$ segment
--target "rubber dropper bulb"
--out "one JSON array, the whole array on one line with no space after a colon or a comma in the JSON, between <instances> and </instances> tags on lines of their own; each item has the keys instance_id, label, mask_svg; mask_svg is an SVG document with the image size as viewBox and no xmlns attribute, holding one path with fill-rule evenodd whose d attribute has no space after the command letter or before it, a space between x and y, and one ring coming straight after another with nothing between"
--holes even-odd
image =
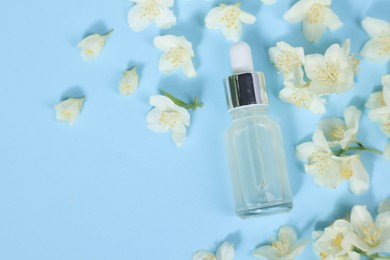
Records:
<instances>
[{"instance_id":1,"label":"rubber dropper bulb","mask_svg":"<svg viewBox=\"0 0 390 260\"><path fill-rule=\"evenodd\" d=\"M241 42L235 43L230 49L230 61L233 74L238 74L248 72L253 72L254 70L252 55L251 47L246 43L242 41Z\"/></svg>"}]
</instances>

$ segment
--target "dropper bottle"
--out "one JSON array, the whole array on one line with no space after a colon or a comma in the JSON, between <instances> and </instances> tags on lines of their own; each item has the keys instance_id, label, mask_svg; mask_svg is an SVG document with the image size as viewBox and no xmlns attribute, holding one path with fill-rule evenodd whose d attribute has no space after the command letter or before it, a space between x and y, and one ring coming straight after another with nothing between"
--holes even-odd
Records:
<instances>
[{"instance_id":1,"label":"dropper bottle","mask_svg":"<svg viewBox=\"0 0 390 260\"><path fill-rule=\"evenodd\" d=\"M267 112L269 104L263 72L254 72L251 48L246 42L238 42L230 48L230 58L233 75L225 79L227 101L229 110L232 117L232 123L226 134L226 139L234 197L236 211L239 217L243 218L287 212L292 208L292 199L286 165L284 149L280 128L278 124L270 118Z\"/></svg>"}]
</instances>

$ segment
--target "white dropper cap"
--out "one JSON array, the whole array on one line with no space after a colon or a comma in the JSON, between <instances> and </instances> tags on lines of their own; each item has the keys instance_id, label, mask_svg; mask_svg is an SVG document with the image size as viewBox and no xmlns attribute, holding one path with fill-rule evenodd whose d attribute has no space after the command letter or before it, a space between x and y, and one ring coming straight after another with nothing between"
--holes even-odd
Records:
<instances>
[{"instance_id":1,"label":"white dropper cap","mask_svg":"<svg viewBox=\"0 0 390 260\"><path fill-rule=\"evenodd\" d=\"M230 49L230 61L233 74L238 74L246 72L253 72L254 70L252 55L251 47L246 43L241 41L242 42L235 43Z\"/></svg>"}]
</instances>

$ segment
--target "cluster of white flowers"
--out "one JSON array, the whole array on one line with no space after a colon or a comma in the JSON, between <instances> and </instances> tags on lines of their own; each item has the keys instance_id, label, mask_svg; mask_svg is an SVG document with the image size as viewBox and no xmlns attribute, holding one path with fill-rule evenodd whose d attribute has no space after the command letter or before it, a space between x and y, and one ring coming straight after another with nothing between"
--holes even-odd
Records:
<instances>
[{"instance_id":1,"label":"cluster of white flowers","mask_svg":"<svg viewBox=\"0 0 390 260\"><path fill-rule=\"evenodd\" d=\"M352 106L345 109L344 116L344 120L337 118L327 118L320 121L316 130L313 135L312 142L308 142L301 144L296 147L297 158L305 162L305 170L308 174L312 175L316 184L323 187L336 188L341 183L345 181L349 181L351 191L356 195L366 192L369 186L369 176L365 168L360 159L360 153L365 150L381 154L383 153L379 151L365 146L355 138L359 130L359 124L361 113L356 107ZM352 155L351 152L357 152Z\"/></svg>"},{"instance_id":2,"label":"cluster of white flowers","mask_svg":"<svg viewBox=\"0 0 390 260\"><path fill-rule=\"evenodd\" d=\"M273 47L269 48L269 54L270 60L283 75L284 81L283 80L284 88L278 93L281 100L309 110L314 113L323 114L326 112L326 100L322 97L335 93L343 93L354 87L354 74L359 63L350 53L350 41L348 38L342 46L335 44L331 45L326 51L324 55L316 54L305 55L302 47L295 48L284 42L279 42Z\"/></svg>"},{"instance_id":3,"label":"cluster of white flowers","mask_svg":"<svg viewBox=\"0 0 390 260\"><path fill-rule=\"evenodd\" d=\"M334 259L357 260L362 256L367 256L371 259L390 259L390 257L381 255L390 253L390 198L381 203L378 211L379 213L374 221L370 213L365 206L357 205L353 207L350 217L350 221L343 219L337 220L322 231L316 231L312 233L315 240L313 244L313 251L322 259Z\"/></svg>"}]
</instances>

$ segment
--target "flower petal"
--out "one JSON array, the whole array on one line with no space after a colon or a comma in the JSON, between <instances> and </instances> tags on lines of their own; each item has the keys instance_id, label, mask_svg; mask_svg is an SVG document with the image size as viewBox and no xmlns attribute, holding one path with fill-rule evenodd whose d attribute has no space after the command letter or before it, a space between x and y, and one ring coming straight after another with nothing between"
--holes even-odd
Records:
<instances>
[{"instance_id":1,"label":"flower petal","mask_svg":"<svg viewBox=\"0 0 390 260\"><path fill-rule=\"evenodd\" d=\"M146 118L147 126L147 127L153 131L162 133L163 132L167 132L169 129L169 127L165 125L160 124L160 120L162 113L162 111L156 108L153 108L148 114Z\"/></svg>"},{"instance_id":2,"label":"flower petal","mask_svg":"<svg viewBox=\"0 0 390 260\"><path fill-rule=\"evenodd\" d=\"M303 21L302 27L303 33L306 39L311 42L315 42L319 40L325 32L326 26L325 24L313 24L306 21Z\"/></svg>"},{"instance_id":3,"label":"flower petal","mask_svg":"<svg viewBox=\"0 0 390 260\"><path fill-rule=\"evenodd\" d=\"M356 195L360 195L364 193L368 190L369 184L369 175L367 171L361 161L357 156L351 163L352 170L353 174L351 178L350 179L350 188L352 192Z\"/></svg>"},{"instance_id":4,"label":"flower petal","mask_svg":"<svg viewBox=\"0 0 390 260\"><path fill-rule=\"evenodd\" d=\"M390 106L390 74L388 74L383 76L381 81L383 86L383 97L384 103L388 106Z\"/></svg>"},{"instance_id":5,"label":"flower petal","mask_svg":"<svg viewBox=\"0 0 390 260\"><path fill-rule=\"evenodd\" d=\"M216 254L217 260L233 260L235 252L234 253L234 248L233 244L232 244L228 242L224 242L218 249Z\"/></svg>"},{"instance_id":6,"label":"flower petal","mask_svg":"<svg viewBox=\"0 0 390 260\"><path fill-rule=\"evenodd\" d=\"M317 126L324 134L328 143L331 147L338 146L340 141L344 138L344 134L347 128L346 129L346 124L343 119L335 118L328 118L320 120Z\"/></svg>"},{"instance_id":7,"label":"flower petal","mask_svg":"<svg viewBox=\"0 0 390 260\"><path fill-rule=\"evenodd\" d=\"M138 87L139 81L139 77L136 70L136 67L135 67L130 70L126 71L123 76L119 85L119 90L121 94L125 96L133 94L134 92Z\"/></svg>"},{"instance_id":8,"label":"flower petal","mask_svg":"<svg viewBox=\"0 0 390 260\"><path fill-rule=\"evenodd\" d=\"M155 18L155 22L158 27L162 29L168 29L175 25L176 25L176 18L173 12L167 7L162 7L160 10L160 15L156 16Z\"/></svg>"},{"instance_id":9,"label":"flower petal","mask_svg":"<svg viewBox=\"0 0 390 260\"><path fill-rule=\"evenodd\" d=\"M387 22L383 20L374 18L372 17L367 17L362 21L362 25L365 31L372 37L374 37L382 35L390 35L390 24Z\"/></svg>"},{"instance_id":10,"label":"flower petal","mask_svg":"<svg viewBox=\"0 0 390 260\"><path fill-rule=\"evenodd\" d=\"M269 259L279 259L279 255L271 246L267 245L263 246L262 246L255 249L253 253L253 256L260 258Z\"/></svg>"},{"instance_id":11,"label":"flower petal","mask_svg":"<svg viewBox=\"0 0 390 260\"><path fill-rule=\"evenodd\" d=\"M129 27L135 32L139 32L143 30L151 24L153 20L150 16L142 14L146 11L143 9L147 8L142 4L135 4L128 12L128 16L127 18Z\"/></svg>"},{"instance_id":12,"label":"flower petal","mask_svg":"<svg viewBox=\"0 0 390 260\"><path fill-rule=\"evenodd\" d=\"M172 139L178 147L179 147L183 146L186 138L186 129L184 125L182 124L177 124L175 128L173 129L172 130Z\"/></svg>"},{"instance_id":13,"label":"flower petal","mask_svg":"<svg viewBox=\"0 0 390 260\"><path fill-rule=\"evenodd\" d=\"M163 111L164 110L166 110L176 106L176 104L169 98L165 96L161 95L153 95L155 96L151 96L149 100L150 105L151 105Z\"/></svg>"},{"instance_id":14,"label":"flower petal","mask_svg":"<svg viewBox=\"0 0 390 260\"><path fill-rule=\"evenodd\" d=\"M216 258L212 252L201 250L202 251L198 251L193 254L192 260L208 260L208 259L212 260L216 260Z\"/></svg>"},{"instance_id":15,"label":"flower petal","mask_svg":"<svg viewBox=\"0 0 390 260\"><path fill-rule=\"evenodd\" d=\"M383 52L383 51L380 47L382 43L380 39L376 38L372 38L365 44L360 54L366 59L371 61L380 63L388 61L390 57L390 53L388 52Z\"/></svg>"}]
</instances>

